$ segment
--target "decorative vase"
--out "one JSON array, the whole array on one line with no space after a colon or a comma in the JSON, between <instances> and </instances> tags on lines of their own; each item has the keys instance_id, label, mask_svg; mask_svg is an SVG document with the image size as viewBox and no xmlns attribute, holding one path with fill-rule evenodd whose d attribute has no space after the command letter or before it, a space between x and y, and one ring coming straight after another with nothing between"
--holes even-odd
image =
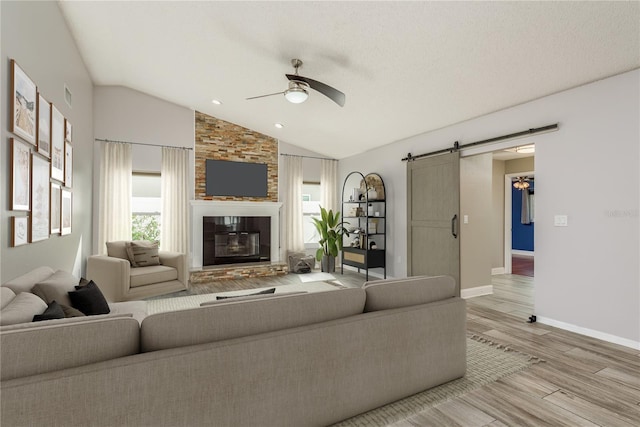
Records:
<instances>
[{"instance_id":1,"label":"decorative vase","mask_svg":"<svg viewBox=\"0 0 640 427\"><path fill-rule=\"evenodd\" d=\"M323 255L322 259L321 260L321 271L324 272L331 273L335 272L335 257L326 255Z\"/></svg>"},{"instance_id":2,"label":"decorative vase","mask_svg":"<svg viewBox=\"0 0 640 427\"><path fill-rule=\"evenodd\" d=\"M377 191L372 187L367 190L367 196L368 200L376 200L378 195L377 196Z\"/></svg>"}]
</instances>

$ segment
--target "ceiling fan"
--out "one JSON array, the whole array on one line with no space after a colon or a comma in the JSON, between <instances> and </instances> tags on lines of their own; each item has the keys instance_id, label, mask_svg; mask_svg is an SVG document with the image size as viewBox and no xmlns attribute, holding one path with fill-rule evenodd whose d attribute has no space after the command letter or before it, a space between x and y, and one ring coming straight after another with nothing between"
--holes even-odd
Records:
<instances>
[{"instance_id":1,"label":"ceiling fan","mask_svg":"<svg viewBox=\"0 0 640 427\"><path fill-rule=\"evenodd\" d=\"M324 83L299 75L298 70L304 63L298 59L292 59L291 63L295 70L295 74L285 74L289 82L289 86L287 90L280 92L263 95L247 98L248 100L283 94L288 101L292 103L302 103L309 97L308 88L313 89L328 97L343 108L345 101L345 94L342 92Z\"/></svg>"}]
</instances>

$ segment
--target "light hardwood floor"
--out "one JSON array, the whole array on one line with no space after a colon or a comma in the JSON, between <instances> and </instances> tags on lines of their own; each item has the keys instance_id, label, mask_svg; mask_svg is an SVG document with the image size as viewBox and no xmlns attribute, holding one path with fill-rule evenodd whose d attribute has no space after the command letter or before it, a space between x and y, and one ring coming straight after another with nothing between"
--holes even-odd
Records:
<instances>
[{"instance_id":1,"label":"light hardwood floor","mask_svg":"<svg viewBox=\"0 0 640 427\"><path fill-rule=\"evenodd\" d=\"M525 321L533 312L533 277L512 275L493 276L494 294L467 299L467 331L545 360L544 362L420 413L408 420L396 423L394 427L422 426L640 426L640 351L617 345L536 323L530 324ZM243 279L227 285L236 288L245 288L250 281L252 287L272 286L300 281L295 274L290 276L262 279ZM364 275L345 271L345 275L335 274L336 279L346 286L362 286Z\"/></svg>"},{"instance_id":2,"label":"light hardwood floor","mask_svg":"<svg viewBox=\"0 0 640 427\"><path fill-rule=\"evenodd\" d=\"M494 294L467 299L468 331L523 352L542 358L544 362L423 412L406 421L395 423L396 427L415 426L640 426L640 351L598 340L536 323L530 324L525 322L533 312L533 278L513 275L493 276Z\"/></svg>"}]
</instances>

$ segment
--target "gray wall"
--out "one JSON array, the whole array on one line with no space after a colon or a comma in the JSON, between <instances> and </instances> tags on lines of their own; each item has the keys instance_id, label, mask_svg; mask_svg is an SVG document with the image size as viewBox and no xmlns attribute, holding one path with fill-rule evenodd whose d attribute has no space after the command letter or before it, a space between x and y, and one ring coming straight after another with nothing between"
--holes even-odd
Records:
<instances>
[{"instance_id":1,"label":"gray wall","mask_svg":"<svg viewBox=\"0 0 640 427\"><path fill-rule=\"evenodd\" d=\"M2 135L0 186L3 196L0 201L1 216L0 221L2 231L0 241L2 283L22 274L37 266L48 265L55 269L62 269L81 275L92 245L92 207L93 103L92 82L56 2L18 2L2 1L0 5L1 11L1 58L3 71L1 75ZM10 211L9 188L10 183L9 146L8 139L13 136L9 131L10 79L10 59L14 59L36 84L39 90L48 101L52 102L73 125L74 170L72 234L65 236L52 236L46 240L10 249L10 216L25 214ZM64 101L64 84L71 90L73 97L71 109Z\"/></svg>"},{"instance_id":2,"label":"gray wall","mask_svg":"<svg viewBox=\"0 0 640 427\"><path fill-rule=\"evenodd\" d=\"M122 86L95 86L94 91L94 130L95 138L138 143L193 148L195 139L195 124L194 111L143 93ZM155 146L132 145L132 171L149 172L161 172L162 148ZM99 211L100 175L103 142L96 142L94 160L94 192L96 196L94 202L94 235L98 236ZM189 189L193 199L195 178L194 171L194 154L191 150L190 172L192 187ZM98 253L98 239L95 239L93 253Z\"/></svg>"},{"instance_id":3,"label":"gray wall","mask_svg":"<svg viewBox=\"0 0 640 427\"><path fill-rule=\"evenodd\" d=\"M491 251L487 249L491 247L492 156L491 152L463 158L460 161L460 257L465 261L461 263L461 275L460 286L462 290L471 288L491 285ZM468 223L463 223L466 215Z\"/></svg>"},{"instance_id":4,"label":"gray wall","mask_svg":"<svg viewBox=\"0 0 640 427\"><path fill-rule=\"evenodd\" d=\"M492 171L492 201L491 236L491 265L492 269L502 269L505 267L504 262L504 232L505 228L504 219L505 200L504 189L505 161L499 160L493 160Z\"/></svg>"},{"instance_id":5,"label":"gray wall","mask_svg":"<svg viewBox=\"0 0 640 427\"><path fill-rule=\"evenodd\" d=\"M640 69L630 72L559 93L448 127L402 140L340 161L339 172L342 181L350 170L376 171L382 175L388 190L389 232L388 258L389 274L398 277L406 276L406 165L400 160L410 152L414 155L451 146L455 140L461 144L558 122L559 131L511 141L511 146L536 143L536 216L535 313L543 321L640 348L640 293L638 263L640 257L639 238L639 194L637 188L620 183L639 183L640 97ZM557 213L569 215L569 227L554 227L554 217ZM581 185L568 189L566 183L580 176Z\"/></svg>"}]
</instances>

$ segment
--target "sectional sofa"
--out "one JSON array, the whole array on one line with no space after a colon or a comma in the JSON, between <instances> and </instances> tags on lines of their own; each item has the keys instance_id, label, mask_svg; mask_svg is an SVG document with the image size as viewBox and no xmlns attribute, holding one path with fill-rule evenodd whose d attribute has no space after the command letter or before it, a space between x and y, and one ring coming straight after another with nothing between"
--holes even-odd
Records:
<instances>
[{"instance_id":1,"label":"sectional sofa","mask_svg":"<svg viewBox=\"0 0 640 427\"><path fill-rule=\"evenodd\" d=\"M399 280L375 281L361 288L236 300L185 310L132 318L125 313L4 326L0 332L1 370L1 425L14 426L313 426L329 425L462 376L466 371L465 302L455 295L455 283L451 277L418 277Z\"/></svg>"}]
</instances>

